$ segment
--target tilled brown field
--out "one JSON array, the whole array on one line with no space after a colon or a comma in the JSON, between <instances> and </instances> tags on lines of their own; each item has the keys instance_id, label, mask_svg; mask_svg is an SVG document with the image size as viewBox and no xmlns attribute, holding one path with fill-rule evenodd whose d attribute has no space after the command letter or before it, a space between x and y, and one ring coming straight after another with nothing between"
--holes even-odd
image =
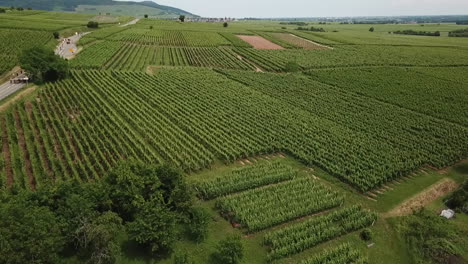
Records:
<instances>
[{"instance_id":1,"label":"tilled brown field","mask_svg":"<svg viewBox=\"0 0 468 264\"><path fill-rule=\"evenodd\" d=\"M284 48L262 37L258 36L257 36L238 35L239 39L240 38L251 45L256 49L273 50L277 50L284 49Z\"/></svg>"},{"instance_id":2,"label":"tilled brown field","mask_svg":"<svg viewBox=\"0 0 468 264\"><path fill-rule=\"evenodd\" d=\"M273 33L272 36L278 39L289 43L307 50L316 50L329 49L329 47L322 45L306 39L304 39L295 35L287 33Z\"/></svg>"}]
</instances>

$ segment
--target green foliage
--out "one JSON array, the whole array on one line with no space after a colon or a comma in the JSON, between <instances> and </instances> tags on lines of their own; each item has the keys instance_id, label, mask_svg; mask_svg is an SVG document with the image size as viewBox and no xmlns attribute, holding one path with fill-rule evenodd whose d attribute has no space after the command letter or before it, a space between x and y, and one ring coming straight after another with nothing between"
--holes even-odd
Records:
<instances>
[{"instance_id":1,"label":"green foliage","mask_svg":"<svg viewBox=\"0 0 468 264\"><path fill-rule=\"evenodd\" d=\"M24 51L21 55L19 59L21 68L27 71L32 76L34 81L38 83L49 82L54 82L64 78L68 75L68 65L66 61L62 59L52 51L44 47L36 47Z\"/></svg>"},{"instance_id":2,"label":"green foliage","mask_svg":"<svg viewBox=\"0 0 468 264\"><path fill-rule=\"evenodd\" d=\"M468 213L468 180L465 180L461 187L457 190L448 196L444 201L444 202L449 208L466 213L467 215Z\"/></svg>"},{"instance_id":3,"label":"green foliage","mask_svg":"<svg viewBox=\"0 0 468 264\"><path fill-rule=\"evenodd\" d=\"M184 22L185 20L185 15L180 15L179 18L180 22Z\"/></svg>"},{"instance_id":4,"label":"green foliage","mask_svg":"<svg viewBox=\"0 0 468 264\"><path fill-rule=\"evenodd\" d=\"M6 9L2 8L0 8L0 13L6 13Z\"/></svg>"},{"instance_id":5,"label":"green foliage","mask_svg":"<svg viewBox=\"0 0 468 264\"><path fill-rule=\"evenodd\" d=\"M329 263L338 264L366 264L368 263L365 257L361 253L361 252L353 248L349 243L345 243L337 246L330 249L325 250L319 254L313 257L300 262L300 264L325 264Z\"/></svg>"},{"instance_id":6,"label":"green foliage","mask_svg":"<svg viewBox=\"0 0 468 264\"><path fill-rule=\"evenodd\" d=\"M148 14L146 14L145 13L144 18L148 18Z\"/></svg>"},{"instance_id":7,"label":"green foliage","mask_svg":"<svg viewBox=\"0 0 468 264\"><path fill-rule=\"evenodd\" d=\"M138 206L138 211L134 218L136 219L128 224L129 237L148 249L152 254L159 255L164 255L170 252L171 248L177 237L176 222L177 215L164 206L162 199L156 199L156 198Z\"/></svg>"},{"instance_id":8,"label":"green foliage","mask_svg":"<svg viewBox=\"0 0 468 264\"><path fill-rule=\"evenodd\" d=\"M286 63L284 67L284 71L287 72L297 72L301 70L301 68L299 64L293 61L290 61Z\"/></svg>"},{"instance_id":9,"label":"green foliage","mask_svg":"<svg viewBox=\"0 0 468 264\"><path fill-rule=\"evenodd\" d=\"M60 36L59 32L53 32L54 39L59 39L60 37Z\"/></svg>"},{"instance_id":10,"label":"green foliage","mask_svg":"<svg viewBox=\"0 0 468 264\"><path fill-rule=\"evenodd\" d=\"M99 23L94 21L89 21L87 25L88 28L97 28L99 27Z\"/></svg>"},{"instance_id":11,"label":"green foliage","mask_svg":"<svg viewBox=\"0 0 468 264\"><path fill-rule=\"evenodd\" d=\"M374 27L372 27L368 30L371 32L374 32L375 28L374 30Z\"/></svg>"},{"instance_id":12,"label":"green foliage","mask_svg":"<svg viewBox=\"0 0 468 264\"><path fill-rule=\"evenodd\" d=\"M197 242L201 242L205 240L208 234L208 227L211 220L211 218L208 212L203 208L193 208L190 213L190 215L189 219L187 223L188 227L187 227L189 234L191 238L192 239Z\"/></svg>"},{"instance_id":13,"label":"green foliage","mask_svg":"<svg viewBox=\"0 0 468 264\"><path fill-rule=\"evenodd\" d=\"M227 28L229 24L226 22L224 22L223 25L224 28Z\"/></svg>"},{"instance_id":14,"label":"green foliage","mask_svg":"<svg viewBox=\"0 0 468 264\"><path fill-rule=\"evenodd\" d=\"M8 197L9 200L3 200L0 204L0 235L1 239L0 254L0 262L7 264L38 263L57 263L59 252L63 249L65 240L61 233L60 224L57 218L49 208L28 202L26 198L23 194L13 195Z\"/></svg>"},{"instance_id":15,"label":"green foliage","mask_svg":"<svg viewBox=\"0 0 468 264\"><path fill-rule=\"evenodd\" d=\"M369 241L372 240L372 231L370 229L366 228L367 229L362 230L360 234L361 239L365 241Z\"/></svg>"},{"instance_id":16,"label":"green foliage","mask_svg":"<svg viewBox=\"0 0 468 264\"><path fill-rule=\"evenodd\" d=\"M221 241L219 243L216 247L216 251L214 252L212 256L214 263L219 264L236 264L240 263L244 255L244 249L239 235L229 235L228 237Z\"/></svg>"},{"instance_id":17,"label":"green foliage","mask_svg":"<svg viewBox=\"0 0 468 264\"><path fill-rule=\"evenodd\" d=\"M187 252L186 252L179 251L175 253L173 259L173 264L195 264L195 262L191 261L189 256Z\"/></svg>"},{"instance_id":18,"label":"green foliage","mask_svg":"<svg viewBox=\"0 0 468 264\"><path fill-rule=\"evenodd\" d=\"M89 261L89 263L97 263L102 264L109 263L115 263L121 255L121 247L119 239L119 234L123 233L124 227L122 224L122 219L115 213L108 211L91 220L87 219L83 219L79 227L75 232L75 236L76 242L81 250L80 255Z\"/></svg>"},{"instance_id":19,"label":"green foliage","mask_svg":"<svg viewBox=\"0 0 468 264\"><path fill-rule=\"evenodd\" d=\"M430 260L436 263L449 263L449 258L460 255L461 251L458 245L462 239L461 234L456 225L446 219L439 216L429 211L423 210L412 215L404 217L401 221L400 228L405 237L407 243L415 255L423 259Z\"/></svg>"}]
</instances>

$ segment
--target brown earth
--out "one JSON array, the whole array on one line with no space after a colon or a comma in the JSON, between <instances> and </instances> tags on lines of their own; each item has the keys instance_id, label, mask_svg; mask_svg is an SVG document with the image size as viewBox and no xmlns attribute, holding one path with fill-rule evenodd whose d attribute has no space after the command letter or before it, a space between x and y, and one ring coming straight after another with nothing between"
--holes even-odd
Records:
<instances>
[{"instance_id":1,"label":"brown earth","mask_svg":"<svg viewBox=\"0 0 468 264\"><path fill-rule=\"evenodd\" d=\"M273 50L279 50L284 49L284 48L262 37L258 36L238 35L237 34L238 37L251 45L256 49Z\"/></svg>"},{"instance_id":2,"label":"brown earth","mask_svg":"<svg viewBox=\"0 0 468 264\"><path fill-rule=\"evenodd\" d=\"M424 207L432 202L438 198L447 194L455 190L459 186L453 179L445 178L434 184L422 192L418 194L407 200L398 206L387 213L384 214L384 217L391 217L402 216L410 214L414 211Z\"/></svg>"}]
</instances>

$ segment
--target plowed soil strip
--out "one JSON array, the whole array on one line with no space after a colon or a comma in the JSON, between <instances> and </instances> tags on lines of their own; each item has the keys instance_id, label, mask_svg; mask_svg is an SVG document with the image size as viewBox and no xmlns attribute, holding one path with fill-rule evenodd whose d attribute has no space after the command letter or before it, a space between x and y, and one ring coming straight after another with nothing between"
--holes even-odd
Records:
<instances>
[{"instance_id":1,"label":"plowed soil strip","mask_svg":"<svg viewBox=\"0 0 468 264\"><path fill-rule=\"evenodd\" d=\"M257 36L237 35L238 37L251 45L256 49L273 50L280 50L284 49L284 48L262 37L258 36Z\"/></svg>"},{"instance_id":2,"label":"plowed soil strip","mask_svg":"<svg viewBox=\"0 0 468 264\"><path fill-rule=\"evenodd\" d=\"M11 155L9 147L8 138L8 134L6 126L6 121L3 117L2 120L1 124L2 134L3 149L2 147L5 163L6 183L8 187L12 186L14 181L13 178L13 171L11 165Z\"/></svg>"},{"instance_id":3,"label":"plowed soil strip","mask_svg":"<svg viewBox=\"0 0 468 264\"><path fill-rule=\"evenodd\" d=\"M19 145L23 153L23 157L25 164L25 168L26 174L28 177L30 186L34 191L36 188L36 181L33 174L32 169L32 165L31 165L29 153L27 149L26 144L25 137L21 122L19 115L17 111L14 112L15 125L17 130Z\"/></svg>"},{"instance_id":4,"label":"plowed soil strip","mask_svg":"<svg viewBox=\"0 0 468 264\"><path fill-rule=\"evenodd\" d=\"M410 214L414 211L419 209L429 204L436 199L453 191L458 187L457 183L451 179L445 178L434 184L427 189L406 201L401 204L384 215L386 217L390 217L401 216Z\"/></svg>"}]
</instances>

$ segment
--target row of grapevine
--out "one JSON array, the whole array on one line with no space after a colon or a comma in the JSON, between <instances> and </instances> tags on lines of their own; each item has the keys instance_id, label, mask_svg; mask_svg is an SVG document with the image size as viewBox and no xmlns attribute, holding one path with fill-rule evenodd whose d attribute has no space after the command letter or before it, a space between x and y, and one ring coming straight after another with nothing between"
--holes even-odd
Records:
<instances>
[{"instance_id":1,"label":"row of grapevine","mask_svg":"<svg viewBox=\"0 0 468 264\"><path fill-rule=\"evenodd\" d=\"M466 157L466 151L460 146L466 146L467 130L445 121L418 114L400 107L386 104L352 92L323 84L301 75L294 75L280 76L273 74L261 74L230 71L224 71L226 76L249 86L253 89L308 112L310 116L315 116L332 121L341 127L349 129L353 137L359 137L369 142L379 142L379 151L368 149L368 153L374 152L373 156L362 157L354 162L352 156L348 154L346 159L334 157L335 160L339 159L339 164L347 165L342 167L336 164L328 164L327 160L316 157L317 150L313 150L311 157L302 143L290 148L292 154L305 161L313 159L316 164L360 189L366 189L405 175L427 163L439 167L455 162ZM358 166L364 163L376 170L370 174L368 168Z\"/></svg>"},{"instance_id":2,"label":"row of grapevine","mask_svg":"<svg viewBox=\"0 0 468 264\"><path fill-rule=\"evenodd\" d=\"M121 48L122 44L118 42L102 41L101 42L97 42L88 47L81 52L79 54L76 59L71 60L71 66L77 68L96 68L94 69L100 68Z\"/></svg>"},{"instance_id":3,"label":"row of grapevine","mask_svg":"<svg viewBox=\"0 0 468 264\"><path fill-rule=\"evenodd\" d=\"M367 258L362 256L361 252L353 248L350 243L345 243L337 246L331 249L328 249L321 253L315 256L305 260L301 261L300 264L367 264Z\"/></svg>"},{"instance_id":4,"label":"row of grapevine","mask_svg":"<svg viewBox=\"0 0 468 264\"><path fill-rule=\"evenodd\" d=\"M129 44L129 43L121 45L120 42L112 42L107 41L98 43L86 48L83 52L79 54L77 59L72 61L72 65L76 68L99 68L119 70L144 71L148 65L165 66L184 66L207 67L250 70L254 67L242 60L236 57L237 56L230 48L189 48L165 47L142 45Z\"/></svg>"},{"instance_id":5,"label":"row of grapevine","mask_svg":"<svg viewBox=\"0 0 468 264\"><path fill-rule=\"evenodd\" d=\"M204 32L182 31L165 31L149 29L132 28L125 31L113 35L108 39L112 40L129 42L137 44L150 45L169 46L198 47L214 47L232 45L229 41L217 33L213 32Z\"/></svg>"},{"instance_id":6,"label":"row of grapevine","mask_svg":"<svg viewBox=\"0 0 468 264\"><path fill-rule=\"evenodd\" d=\"M310 218L304 221L284 227L280 229L268 232L264 237L264 244L270 248L268 256L270 260L282 258L298 253L324 242L331 240L335 238L371 225L377 220L377 214L363 209L360 206L357 205L337 210L325 215Z\"/></svg>"},{"instance_id":7,"label":"row of grapevine","mask_svg":"<svg viewBox=\"0 0 468 264\"><path fill-rule=\"evenodd\" d=\"M306 76L293 74L277 76L266 73L232 72L191 67L180 69L160 69L155 76L134 72L75 70L71 80L59 82L52 89L46 88L38 101L33 104L34 113L38 116L43 116L52 138L44 142L44 147L58 153L52 163L65 170L64 177L86 179L80 167L88 163L103 164L95 168L90 178L101 175L102 169L114 163L100 157L109 156L97 153L87 162L88 150L80 145L93 144L103 145L107 142L94 133L85 133L83 138L79 140L79 127L81 118L88 117L83 129L90 131L102 126L114 137L116 132L131 135L119 141L129 143L129 156L144 159L163 160L189 171L210 167L215 160L230 162L253 155L282 151L295 157L305 164L318 166L363 191L369 190L396 178L409 174L426 164L441 166L467 157L468 130L461 126L376 100L345 90L315 82ZM82 116L83 109L94 110L99 104L108 107L113 111L95 112L101 119L94 120L92 114ZM119 144L113 143L101 151L111 153L116 149L121 153ZM24 155L17 155L19 168L25 164ZM143 144L146 155L134 155L133 150L142 149ZM69 127L76 127L76 132L68 134ZM137 138L139 143L135 145L131 138ZM61 109L55 109L55 105L63 105ZM49 95L54 90L61 93ZM115 134L109 127L115 127ZM70 112L74 118L70 121Z\"/></svg>"},{"instance_id":8,"label":"row of grapevine","mask_svg":"<svg viewBox=\"0 0 468 264\"><path fill-rule=\"evenodd\" d=\"M322 211L339 206L344 202L343 196L331 190L327 187L317 181L307 177L305 178L299 178L266 187L246 191L236 194L220 198L216 202L216 206L224 216L236 223L240 223L244 227L252 232L257 231L292 220L293 219Z\"/></svg>"},{"instance_id":9,"label":"row of grapevine","mask_svg":"<svg viewBox=\"0 0 468 264\"><path fill-rule=\"evenodd\" d=\"M343 88L347 90L355 92L422 113L453 122L468 127L468 115L459 114L468 112L468 91L466 88L466 82L468 79L464 73L465 68L459 69L457 76L451 79L446 80L440 77L440 73L437 77L430 74L435 69L427 68L411 68L411 69L392 67L384 67L380 68L344 69L315 70L309 73L311 77L319 81ZM436 69L437 72L443 72L445 76L450 76L450 72L457 71L457 69ZM459 82L454 82L457 78Z\"/></svg>"},{"instance_id":10,"label":"row of grapevine","mask_svg":"<svg viewBox=\"0 0 468 264\"><path fill-rule=\"evenodd\" d=\"M193 184L199 196L204 199L212 199L221 196L258 187L281 182L292 179L298 174L293 168L284 165L277 161L262 163L233 170L225 174L217 176L213 178L195 181Z\"/></svg>"}]
</instances>

